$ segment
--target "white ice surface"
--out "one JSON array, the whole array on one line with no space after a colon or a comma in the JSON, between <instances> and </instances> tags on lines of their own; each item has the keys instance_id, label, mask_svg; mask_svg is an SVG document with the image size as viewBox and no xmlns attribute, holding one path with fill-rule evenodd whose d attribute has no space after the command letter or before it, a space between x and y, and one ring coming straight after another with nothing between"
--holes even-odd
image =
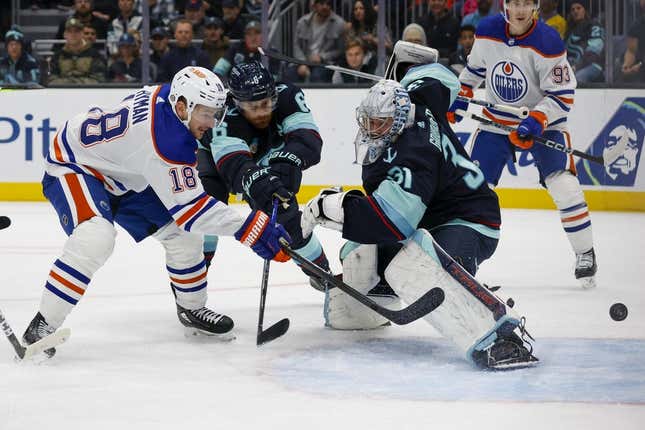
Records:
<instances>
[{"instance_id":1,"label":"white ice surface","mask_svg":"<svg viewBox=\"0 0 645 430\"><path fill-rule=\"evenodd\" d=\"M138 245L120 229L114 255L96 275L86 295L64 324L72 329L71 339L58 349L57 357L42 364L14 362L10 343L0 339L0 429L256 429L510 429L517 430L591 429L645 429L645 249L643 245L645 214L592 213L599 269L597 290L582 291L572 275L573 257L555 211L507 210L503 212L502 240L494 257L483 265L477 277L487 283L502 285L501 295L514 297L517 310L526 315L530 332L538 339L535 354L543 360L536 369L503 373L479 372L468 365L451 346L423 321L372 332L336 332L322 327L322 294L309 287L303 274L292 264L272 264L265 327L284 317L291 318L291 328L284 337L257 349L255 339L262 261L230 238L222 239L209 276L209 306L234 318L237 339L230 343L185 338L176 317L160 245L149 239ZM44 281L66 238L47 203L0 203L0 214L12 217L13 225L0 233L0 306L19 337L37 309ZM336 270L340 270L335 258L342 241L337 232L317 231ZM623 302L629 307L629 317L621 323L609 320L608 309L613 302Z\"/></svg>"}]
</instances>

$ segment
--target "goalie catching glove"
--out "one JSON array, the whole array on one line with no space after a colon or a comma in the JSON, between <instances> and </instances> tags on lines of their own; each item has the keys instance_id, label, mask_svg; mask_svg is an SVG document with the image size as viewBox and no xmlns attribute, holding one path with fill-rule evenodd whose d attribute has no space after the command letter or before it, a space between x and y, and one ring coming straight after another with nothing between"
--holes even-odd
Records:
<instances>
[{"instance_id":1,"label":"goalie catching glove","mask_svg":"<svg viewBox=\"0 0 645 430\"><path fill-rule=\"evenodd\" d=\"M254 252L264 259L271 259L280 262L285 262L291 258L284 252L280 244L280 239L284 238L291 244L291 238L282 225L271 223L269 216L263 212L259 211L252 211L240 229L234 234L235 238L243 244L250 247Z\"/></svg>"},{"instance_id":2,"label":"goalie catching glove","mask_svg":"<svg viewBox=\"0 0 645 430\"><path fill-rule=\"evenodd\" d=\"M303 237L307 237L312 233L315 226L319 224L324 227L339 231L343 231L344 216L343 201L349 195L364 196L359 190L351 190L343 193L341 187L333 187L320 190L318 195L309 201L303 209L303 214L301 220L301 224Z\"/></svg>"}]
</instances>

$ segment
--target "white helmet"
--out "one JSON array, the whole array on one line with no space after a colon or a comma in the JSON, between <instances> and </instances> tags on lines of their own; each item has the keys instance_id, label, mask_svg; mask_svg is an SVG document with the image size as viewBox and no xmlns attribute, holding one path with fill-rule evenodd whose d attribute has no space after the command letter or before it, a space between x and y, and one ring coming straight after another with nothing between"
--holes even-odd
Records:
<instances>
[{"instance_id":1,"label":"white helmet","mask_svg":"<svg viewBox=\"0 0 645 430\"><path fill-rule=\"evenodd\" d=\"M398 40L395 45L387 66L384 78L399 81L404 77L407 70L411 65L436 63L439 58L439 54L436 49L410 42Z\"/></svg>"},{"instance_id":2,"label":"white helmet","mask_svg":"<svg viewBox=\"0 0 645 430\"><path fill-rule=\"evenodd\" d=\"M395 140L397 136L401 134L408 123L412 107L411 101L408 93L397 81L384 79L369 89L368 93L356 110L356 116L359 127L359 131L355 141L356 157L356 162L365 165L370 164L377 160L387 146Z\"/></svg>"},{"instance_id":3,"label":"white helmet","mask_svg":"<svg viewBox=\"0 0 645 430\"><path fill-rule=\"evenodd\" d=\"M186 120L182 120L183 124L188 128L188 124L195 106L200 105L216 109L215 128L219 125L225 116L226 110L226 106L227 90L217 75L205 68L194 66L187 66L175 74L172 81L169 96L169 101L176 115L177 114L175 106L180 97L185 98L188 116Z\"/></svg>"},{"instance_id":4,"label":"white helmet","mask_svg":"<svg viewBox=\"0 0 645 430\"><path fill-rule=\"evenodd\" d=\"M504 0L503 3L503 11L501 12L506 22L509 23L509 14L508 9L509 3L510 3L514 0ZM534 13L536 13L539 9L540 5L540 1L538 0L532 0L532 1L534 5Z\"/></svg>"}]
</instances>

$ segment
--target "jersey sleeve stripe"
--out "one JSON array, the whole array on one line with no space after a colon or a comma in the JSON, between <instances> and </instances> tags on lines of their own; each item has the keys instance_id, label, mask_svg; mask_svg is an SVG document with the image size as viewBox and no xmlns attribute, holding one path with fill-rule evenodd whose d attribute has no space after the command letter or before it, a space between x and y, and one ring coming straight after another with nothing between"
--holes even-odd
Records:
<instances>
[{"instance_id":1,"label":"jersey sleeve stripe","mask_svg":"<svg viewBox=\"0 0 645 430\"><path fill-rule=\"evenodd\" d=\"M311 113L295 112L288 116L282 121L283 133L288 133L298 129L308 129L315 130L317 133L319 130L315 123L314 119Z\"/></svg>"},{"instance_id":2,"label":"jersey sleeve stripe","mask_svg":"<svg viewBox=\"0 0 645 430\"><path fill-rule=\"evenodd\" d=\"M209 202L187 223L186 222L185 230L187 231L191 231L191 229L195 221L199 218L211 208L219 201L217 199L211 198Z\"/></svg>"},{"instance_id":3,"label":"jersey sleeve stripe","mask_svg":"<svg viewBox=\"0 0 645 430\"><path fill-rule=\"evenodd\" d=\"M548 94L557 95L563 95L568 94L573 95L575 94L575 90L560 90L556 91L546 90L544 91Z\"/></svg>"},{"instance_id":4,"label":"jersey sleeve stripe","mask_svg":"<svg viewBox=\"0 0 645 430\"><path fill-rule=\"evenodd\" d=\"M368 202L374 211L382 222L393 234L398 240L402 240L406 238L398 231L389 221L381 209L372 197L367 197Z\"/></svg>"},{"instance_id":5,"label":"jersey sleeve stripe","mask_svg":"<svg viewBox=\"0 0 645 430\"><path fill-rule=\"evenodd\" d=\"M562 111L569 112L571 109L566 104L559 100L559 98L555 96L547 95L546 97L555 102Z\"/></svg>"},{"instance_id":6,"label":"jersey sleeve stripe","mask_svg":"<svg viewBox=\"0 0 645 430\"><path fill-rule=\"evenodd\" d=\"M202 198L196 203L185 213L176 220L176 224L181 227L185 223L205 205L211 197L206 195Z\"/></svg>"},{"instance_id":7,"label":"jersey sleeve stripe","mask_svg":"<svg viewBox=\"0 0 645 430\"><path fill-rule=\"evenodd\" d=\"M469 72L479 77L484 78L486 77L485 73L486 69L484 68L475 69L467 65L466 67Z\"/></svg>"},{"instance_id":8,"label":"jersey sleeve stripe","mask_svg":"<svg viewBox=\"0 0 645 430\"><path fill-rule=\"evenodd\" d=\"M67 152L68 160L72 162L73 163L77 162L76 161L75 157L68 142L66 134L67 134L67 123L66 123L61 133L61 138L63 146L66 152Z\"/></svg>"},{"instance_id":9,"label":"jersey sleeve stripe","mask_svg":"<svg viewBox=\"0 0 645 430\"><path fill-rule=\"evenodd\" d=\"M387 217L405 237L411 236L415 231L427 208L419 196L405 191L397 184L391 180L387 180L382 182L372 196Z\"/></svg>"},{"instance_id":10,"label":"jersey sleeve stripe","mask_svg":"<svg viewBox=\"0 0 645 430\"><path fill-rule=\"evenodd\" d=\"M169 209L169 214L174 215L178 212L187 207L194 204L205 196L206 196L206 192L203 192L187 203L185 204L173 206L173 207Z\"/></svg>"},{"instance_id":11,"label":"jersey sleeve stripe","mask_svg":"<svg viewBox=\"0 0 645 430\"><path fill-rule=\"evenodd\" d=\"M494 121L504 125L513 126L517 125L521 122L519 121L514 121L501 118L498 117L494 115L486 108L484 108L482 112L483 112L485 116Z\"/></svg>"}]
</instances>

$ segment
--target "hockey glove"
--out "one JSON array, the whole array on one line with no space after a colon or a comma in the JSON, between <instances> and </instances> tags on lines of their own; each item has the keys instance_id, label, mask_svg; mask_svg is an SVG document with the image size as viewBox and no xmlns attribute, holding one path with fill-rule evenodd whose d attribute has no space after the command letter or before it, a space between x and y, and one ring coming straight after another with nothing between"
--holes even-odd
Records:
<instances>
[{"instance_id":1,"label":"hockey glove","mask_svg":"<svg viewBox=\"0 0 645 430\"><path fill-rule=\"evenodd\" d=\"M246 171L242 178L242 183L245 200L247 200L253 209L262 210L266 212L271 212L273 198L279 199L281 203L287 203L292 199L293 195L284 185L280 179L268 168L252 168Z\"/></svg>"},{"instance_id":2,"label":"hockey glove","mask_svg":"<svg viewBox=\"0 0 645 430\"><path fill-rule=\"evenodd\" d=\"M449 122L452 123L456 123L460 122L464 118L461 116L456 114L455 111L459 109L466 111L468 108L468 102L465 101L455 100L449 109L446 115ZM459 95L460 96L471 98L474 96L472 88L462 83Z\"/></svg>"},{"instance_id":3,"label":"hockey glove","mask_svg":"<svg viewBox=\"0 0 645 430\"><path fill-rule=\"evenodd\" d=\"M307 237L312 233L315 226L319 224L324 227L340 231L343 229L344 215L343 200L349 195L353 195L364 196L359 190L353 190L346 192L342 192L342 188L338 187L322 189L319 194L308 202L303 209L302 213L301 223L302 233L303 237Z\"/></svg>"},{"instance_id":4,"label":"hockey glove","mask_svg":"<svg viewBox=\"0 0 645 430\"><path fill-rule=\"evenodd\" d=\"M271 154L269 158L269 165L271 172L277 176L289 191L295 194L298 192L301 184L303 164L300 158L296 155L287 151L279 151Z\"/></svg>"},{"instance_id":5,"label":"hockey glove","mask_svg":"<svg viewBox=\"0 0 645 430\"><path fill-rule=\"evenodd\" d=\"M531 111L528 117L521 122L515 131L513 131L509 134L509 138L512 144L522 149L530 149L533 144L533 136L541 136L547 125L547 119L545 114L539 111Z\"/></svg>"},{"instance_id":6,"label":"hockey glove","mask_svg":"<svg viewBox=\"0 0 645 430\"><path fill-rule=\"evenodd\" d=\"M252 211L240 229L234 234L235 238L243 244L250 247L258 255L264 259L271 259L280 262L287 262L290 258L282 249L279 239L284 238L291 244L291 238L282 225L271 223L268 215L260 211Z\"/></svg>"}]
</instances>

